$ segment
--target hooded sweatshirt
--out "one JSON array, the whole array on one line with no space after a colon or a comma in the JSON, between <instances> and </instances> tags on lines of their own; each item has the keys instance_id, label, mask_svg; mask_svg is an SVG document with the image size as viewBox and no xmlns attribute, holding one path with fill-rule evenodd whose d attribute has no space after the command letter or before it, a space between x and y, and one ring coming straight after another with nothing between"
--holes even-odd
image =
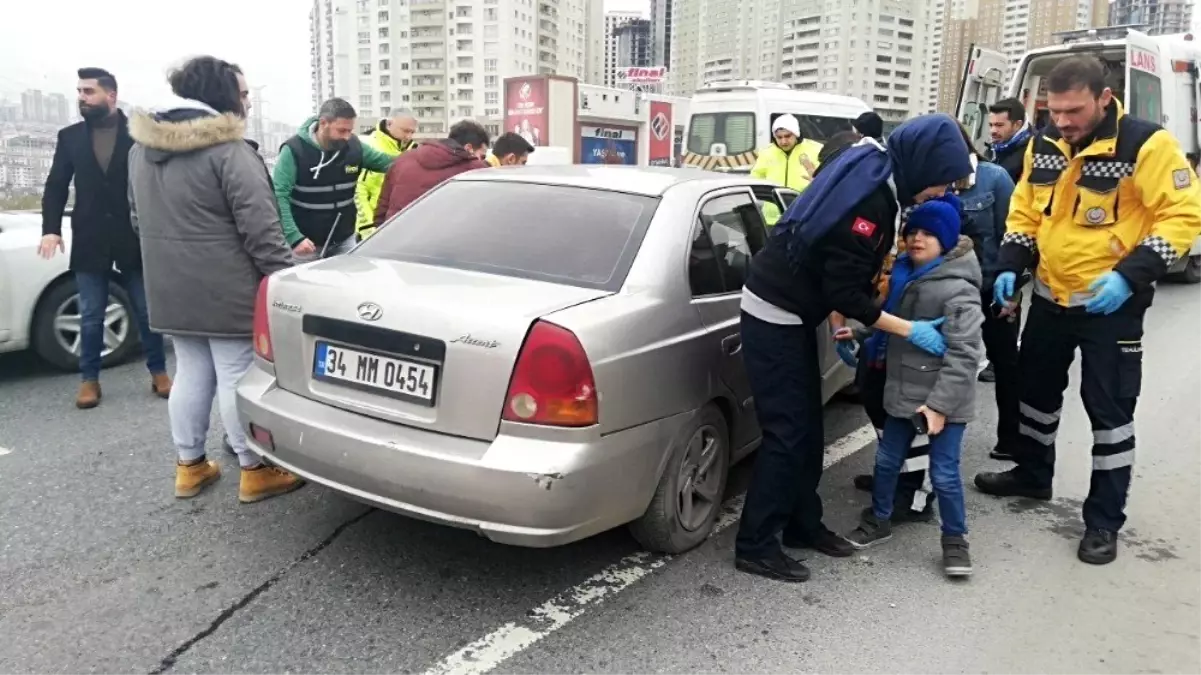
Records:
<instances>
[{"instance_id":1,"label":"hooded sweatshirt","mask_svg":"<svg viewBox=\"0 0 1201 675\"><path fill-rule=\"evenodd\" d=\"M256 291L262 278L292 265L291 253L284 240L265 166L252 147L243 140L245 120L231 114L220 114L201 102L179 99L168 110L154 114L140 112L130 120L130 133L136 144L129 154L129 198L133 224L140 238L151 329L166 334L226 338L251 338Z\"/></svg>"},{"instance_id":2,"label":"hooded sweatshirt","mask_svg":"<svg viewBox=\"0 0 1201 675\"><path fill-rule=\"evenodd\" d=\"M488 168L488 164L467 151L457 142L448 138L422 145L400 156L386 175L375 214L375 227L379 226L430 190L451 177L473 169Z\"/></svg>"},{"instance_id":3,"label":"hooded sweatshirt","mask_svg":"<svg viewBox=\"0 0 1201 675\"><path fill-rule=\"evenodd\" d=\"M296 186L297 162L290 148L285 144L280 150L273 173L274 191L280 214L284 235L289 245L294 247L307 237L297 227L291 202L293 190ZM368 144L362 144L362 169L379 172L386 172L393 162L393 158ZM320 151L320 147L313 135L317 127L318 117L313 115L298 130L296 136L303 142ZM345 225L339 224L340 228L353 230L356 219L352 218ZM336 157L330 156L329 161L335 161Z\"/></svg>"}]
</instances>

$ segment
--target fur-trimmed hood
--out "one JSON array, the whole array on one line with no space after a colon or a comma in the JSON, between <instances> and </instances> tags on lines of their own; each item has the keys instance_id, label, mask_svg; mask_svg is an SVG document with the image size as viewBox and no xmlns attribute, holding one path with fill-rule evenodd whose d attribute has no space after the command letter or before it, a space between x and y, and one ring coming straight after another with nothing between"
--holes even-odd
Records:
<instances>
[{"instance_id":1,"label":"fur-trimmed hood","mask_svg":"<svg viewBox=\"0 0 1201 675\"><path fill-rule=\"evenodd\" d=\"M134 141L145 147L147 159L153 162L163 162L175 155L188 153L226 143L243 141L246 127L245 119L232 114L220 114L205 104L180 98L175 105L158 112L137 111L130 121L129 132Z\"/></svg>"}]
</instances>

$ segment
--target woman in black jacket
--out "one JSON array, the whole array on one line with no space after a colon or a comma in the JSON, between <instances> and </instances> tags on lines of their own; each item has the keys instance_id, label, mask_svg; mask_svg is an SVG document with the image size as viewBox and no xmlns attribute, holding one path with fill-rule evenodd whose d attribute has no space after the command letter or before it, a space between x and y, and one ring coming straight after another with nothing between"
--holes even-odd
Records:
<instances>
[{"instance_id":1,"label":"woman in black jacket","mask_svg":"<svg viewBox=\"0 0 1201 675\"><path fill-rule=\"evenodd\" d=\"M804 565L783 553L777 536L783 531L784 547L810 547L831 556L850 556L854 548L822 524L822 503L817 492L823 466L824 443L819 338L816 329L833 311L906 340L937 355L946 349L937 327L942 318L910 322L880 311L874 302L873 282L894 242L898 204L905 206L944 194L950 184L972 173L957 123L945 114L920 116L896 128L885 147L869 137L840 152L821 167L810 186L797 198L774 228L765 248L754 257L743 293L741 328L744 360L763 438L747 495L736 544L736 567L743 571L785 581L805 581L810 573Z\"/></svg>"}]
</instances>

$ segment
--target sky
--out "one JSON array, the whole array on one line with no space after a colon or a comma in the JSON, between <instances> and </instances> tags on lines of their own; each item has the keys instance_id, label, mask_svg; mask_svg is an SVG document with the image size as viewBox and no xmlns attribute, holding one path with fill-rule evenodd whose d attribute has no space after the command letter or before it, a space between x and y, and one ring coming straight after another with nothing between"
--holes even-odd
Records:
<instances>
[{"instance_id":1,"label":"sky","mask_svg":"<svg viewBox=\"0 0 1201 675\"><path fill-rule=\"evenodd\" d=\"M19 92L28 88L73 93L79 66L106 67L117 77L121 99L140 106L154 107L170 96L165 73L191 56L208 54L240 64L252 87L263 85L264 116L281 121L302 120L310 113L311 97L308 14L312 5L311 0L204 0L194 3L177 3L167 0L0 0L5 5L0 26L0 92ZM607 10L648 9L649 0L605 0Z\"/></svg>"}]
</instances>

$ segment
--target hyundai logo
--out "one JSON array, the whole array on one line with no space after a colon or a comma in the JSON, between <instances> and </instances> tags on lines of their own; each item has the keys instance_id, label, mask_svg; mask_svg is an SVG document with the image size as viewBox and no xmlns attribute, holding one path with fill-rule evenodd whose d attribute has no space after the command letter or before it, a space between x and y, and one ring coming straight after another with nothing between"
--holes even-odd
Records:
<instances>
[{"instance_id":1,"label":"hyundai logo","mask_svg":"<svg viewBox=\"0 0 1201 675\"><path fill-rule=\"evenodd\" d=\"M377 304L370 302L364 302L357 307L358 317L366 321L375 321L381 318L382 314L382 308Z\"/></svg>"}]
</instances>

